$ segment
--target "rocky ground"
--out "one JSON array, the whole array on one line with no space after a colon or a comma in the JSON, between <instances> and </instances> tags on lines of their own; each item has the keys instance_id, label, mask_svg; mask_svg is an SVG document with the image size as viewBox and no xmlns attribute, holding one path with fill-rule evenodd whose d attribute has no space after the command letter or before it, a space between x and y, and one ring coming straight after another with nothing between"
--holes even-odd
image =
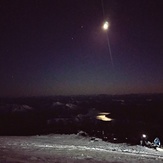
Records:
<instances>
[{"instance_id":1,"label":"rocky ground","mask_svg":"<svg viewBox=\"0 0 163 163\"><path fill-rule=\"evenodd\" d=\"M142 163L154 163L158 162L159 163L163 162L163 152L157 151L155 149L151 149L146 147L142 147L138 145L134 146L122 143L120 144L116 144L102 141L101 139L92 139L89 137L84 137L77 135L48 135L44 136L0 136L0 163L42 163L70 163L68 162L75 163L86 163L90 162L101 163L101 162L106 163L106 162L111 163Z\"/></svg>"}]
</instances>

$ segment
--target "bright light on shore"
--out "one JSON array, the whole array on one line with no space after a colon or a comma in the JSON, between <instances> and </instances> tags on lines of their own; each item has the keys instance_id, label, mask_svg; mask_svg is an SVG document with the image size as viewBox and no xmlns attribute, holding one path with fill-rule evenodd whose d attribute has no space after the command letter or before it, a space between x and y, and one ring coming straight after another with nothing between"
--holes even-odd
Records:
<instances>
[{"instance_id":1,"label":"bright light on shore","mask_svg":"<svg viewBox=\"0 0 163 163\"><path fill-rule=\"evenodd\" d=\"M108 30L109 26L109 24L106 20L106 22L104 22L103 27L104 30Z\"/></svg>"},{"instance_id":2,"label":"bright light on shore","mask_svg":"<svg viewBox=\"0 0 163 163\"><path fill-rule=\"evenodd\" d=\"M141 136L144 138L148 137L144 134Z\"/></svg>"}]
</instances>

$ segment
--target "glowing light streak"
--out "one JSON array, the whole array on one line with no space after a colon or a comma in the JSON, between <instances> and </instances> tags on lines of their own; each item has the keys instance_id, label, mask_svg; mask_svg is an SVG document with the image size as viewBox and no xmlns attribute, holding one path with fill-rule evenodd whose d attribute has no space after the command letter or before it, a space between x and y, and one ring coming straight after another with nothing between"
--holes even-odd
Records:
<instances>
[{"instance_id":1,"label":"glowing light streak","mask_svg":"<svg viewBox=\"0 0 163 163\"><path fill-rule=\"evenodd\" d=\"M111 114L109 113L102 112L101 114L100 112L98 116L96 116L96 119L104 121L110 121L114 120L105 116Z\"/></svg>"}]
</instances>

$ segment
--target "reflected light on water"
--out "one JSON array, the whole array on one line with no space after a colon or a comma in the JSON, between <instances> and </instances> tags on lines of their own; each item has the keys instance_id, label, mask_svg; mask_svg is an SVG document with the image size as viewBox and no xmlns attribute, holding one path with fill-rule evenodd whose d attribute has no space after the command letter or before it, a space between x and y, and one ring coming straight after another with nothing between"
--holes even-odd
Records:
<instances>
[{"instance_id":1,"label":"reflected light on water","mask_svg":"<svg viewBox=\"0 0 163 163\"><path fill-rule=\"evenodd\" d=\"M102 112L101 114L100 112L98 116L96 116L96 119L104 121L112 121L112 119L105 116L111 114L109 113Z\"/></svg>"}]
</instances>

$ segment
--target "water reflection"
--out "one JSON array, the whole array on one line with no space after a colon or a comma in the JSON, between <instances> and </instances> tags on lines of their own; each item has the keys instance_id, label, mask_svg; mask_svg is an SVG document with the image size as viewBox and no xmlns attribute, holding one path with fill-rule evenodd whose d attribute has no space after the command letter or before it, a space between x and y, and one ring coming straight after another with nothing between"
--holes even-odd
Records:
<instances>
[{"instance_id":1,"label":"water reflection","mask_svg":"<svg viewBox=\"0 0 163 163\"><path fill-rule=\"evenodd\" d=\"M112 121L114 119L107 117L107 115L111 114L106 112L102 112L100 113L96 116L96 119L104 121Z\"/></svg>"}]
</instances>

